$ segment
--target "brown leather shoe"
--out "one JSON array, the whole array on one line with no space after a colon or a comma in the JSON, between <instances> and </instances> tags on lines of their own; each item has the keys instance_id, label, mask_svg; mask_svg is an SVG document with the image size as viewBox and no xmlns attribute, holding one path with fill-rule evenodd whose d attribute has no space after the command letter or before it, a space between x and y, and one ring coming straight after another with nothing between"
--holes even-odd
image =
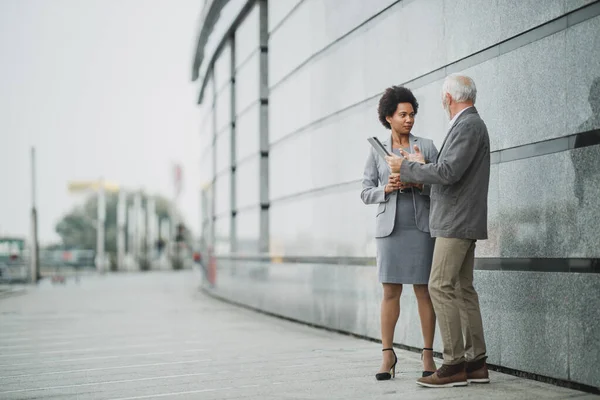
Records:
<instances>
[{"instance_id":1,"label":"brown leather shoe","mask_svg":"<svg viewBox=\"0 0 600 400\"><path fill-rule=\"evenodd\" d=\"M486 362L487 357L482 357L484 358L474 361L467 362L466 369L468 383L490 383L488 368Z\"/></svg>"},{"instance_id":2,"label":"brown leather shoe","mask_svg":"<svg viewBox=\"0 0 600 400\"><path fill-rule=\"evenodd\" d=\"M427 377L424 377L417 380L418 385L431 388L441 388L450 387L467 386L468 384L466 370L466 363L464 362L454 365L444 364L433 374Z\"/></svg>"}]
</instances>

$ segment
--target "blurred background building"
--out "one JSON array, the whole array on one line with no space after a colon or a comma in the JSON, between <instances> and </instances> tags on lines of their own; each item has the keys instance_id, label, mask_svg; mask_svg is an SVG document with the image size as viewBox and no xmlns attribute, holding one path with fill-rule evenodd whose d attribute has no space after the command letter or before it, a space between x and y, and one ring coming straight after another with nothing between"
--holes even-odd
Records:
<instances>
[{"instance_id":1,"label":"blurred background building","mask_svg":"<svg viewBox=\"0 0 600 400\"><path fill-rule=\"evenodd\" d=\"M520 1L514 0L269 0L207 0L204 7L192 77L201 84L198 101L201 113L202 237L205 254L210 254L211 289L215 294L246 305L294 319L379 339L379 303L381 295L374 264L374 209L361 204L360 181L369 146L365 138L390 134L377 121L376 104L385 87L402 84L412 89L421 105L413 133L433 139L439 149L449 123L441 106L441 82L449 73L460 72L473 77L478 88L477 108L488 126L493 149L489 202L489 240L478 242L476 282L482 306L490 363L515 370L600 387L600 231L600 2L581 0ZM403 293L402 312L394 341L414 348L422 347L416 304L409 290ZM438 332L435 349L442 350Z\"/></svg>"}]
</instances>

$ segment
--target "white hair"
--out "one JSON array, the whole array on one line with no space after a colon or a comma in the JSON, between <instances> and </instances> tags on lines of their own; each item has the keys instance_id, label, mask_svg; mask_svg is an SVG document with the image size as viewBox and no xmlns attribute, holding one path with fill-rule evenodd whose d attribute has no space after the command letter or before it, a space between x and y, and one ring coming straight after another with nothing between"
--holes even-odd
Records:
<instances>
[{"instance_id":1,"label":"white hair","mask_svg":"<svg viewBox=\"0 0 600 400\"><path fill-rule=\"evenodd\" d=\"M456 74L452 74L447 76L443 84L442 93L443 97L447 92L451 96L453 100L460 103L461 102L472 101L474 105L475 103L477 91L474 81L468 76Z\"/></svg>"}]
</instances>

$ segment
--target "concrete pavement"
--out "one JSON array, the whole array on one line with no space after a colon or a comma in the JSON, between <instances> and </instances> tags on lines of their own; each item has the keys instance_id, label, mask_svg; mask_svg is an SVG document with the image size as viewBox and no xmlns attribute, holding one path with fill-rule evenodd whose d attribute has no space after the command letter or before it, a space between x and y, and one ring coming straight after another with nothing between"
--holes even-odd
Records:
<instances>
[{"instance_id":1,"label":"concrete pavement","mask_svg":"<svg viewBox=\"0 0 600 400\"><path fill-rule=\"evenodd\" d=\"M45 281L20 296L0 298L0 399L170 399L440 399L596 399L600 397L533 381L493 372L491 385L449 389L427 389L416 386L415 380L420 374L419 354L398 350L399 372L395 380L379 383L373 378L380 361L380 344L304 326L232 306L199 293L197 276L191 271L159 272L83 277L78 284L72 279L64 285L53 285Z\"/></svg>"},{"instance_id":2,"label":"concrete pavement","mask_svg":"<svg viewBox=\"0 0 600 400\"><path fill-rule=\"evenodd\" d=\"M25 285L17 284L0 284L0 299L4 297L12 296L22 294L26 291L26 287Z\"/></svg>"}]
</instances>

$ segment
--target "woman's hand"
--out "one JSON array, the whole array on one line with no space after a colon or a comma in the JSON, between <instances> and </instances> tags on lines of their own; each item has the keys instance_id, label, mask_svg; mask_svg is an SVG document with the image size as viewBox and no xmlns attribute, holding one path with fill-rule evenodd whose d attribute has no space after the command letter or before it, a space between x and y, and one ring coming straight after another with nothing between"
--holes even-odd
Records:
<instances>
[{"instance_id":1,"label":"woman's hand","mask_svg":"<svg viewBox=\"0 0 600 400\"><path fill-rule=\"evenodd\" d=\"M394 191L401 189L404 184L402 182L401 183L398 175L390 175L389 178L388 182L385 186L384 190L386 194L388 194Z\"/></svg>"},{"instance_id":2,"label":"woman's hand","mask_svg":"<svg viewBox=\"0 0 600 400\"><path fill-rule=\"evenodd\" d=\"M385 187L385 193L388 194L394 191L398 190L402 190L410 188L416 188L423 191L423 183L410 183L401 181L398 175L390 175L388 182Z\"/></svg>"},{"instance_id":3,"label":"woman's hand","mask_svg":"<svg viewBox=\"0 0 600 400\"><path fill-rule=\"evenodd\" d=\"M416 188L422 191L423 187L423 184L417 183L410 183L401 181L398 175L390 175L388 183L385 188L385 193L389 193L398 190L402 190L410 188Z\"/></svg>"},{"instance_id":4,"label":"woman's hand","mask_svg":"<svg viewBox=\"0 0 600 400\"><path fill-rule=\"evenodd\" d=\"M423 184L417 183L401 183L400 188L402 190L410 188L415 188L419 190L423 190Z\"/></svg>"}]
</instances>

